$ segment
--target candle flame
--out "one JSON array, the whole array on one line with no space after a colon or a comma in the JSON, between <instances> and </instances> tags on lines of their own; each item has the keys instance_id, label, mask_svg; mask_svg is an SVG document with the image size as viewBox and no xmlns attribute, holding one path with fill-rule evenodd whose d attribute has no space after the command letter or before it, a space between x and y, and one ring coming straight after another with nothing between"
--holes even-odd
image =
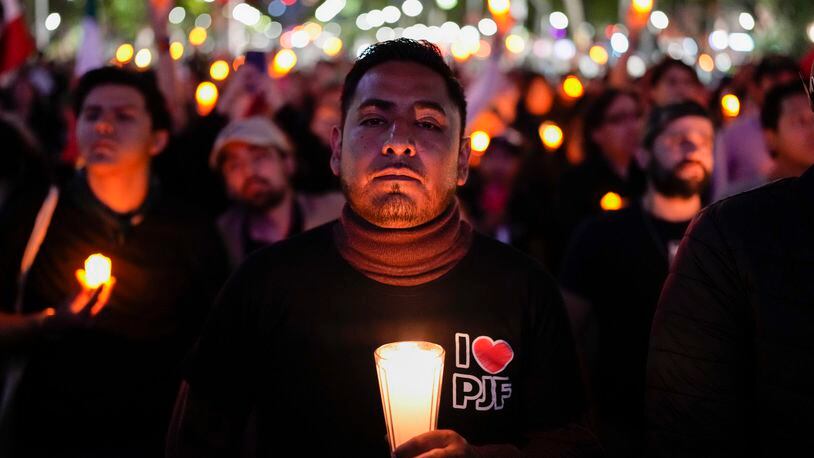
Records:
<instances>
[{"instance_id":1,"label":"candle flame","mask_svg":"<svg viewBox=\"0 0 814 458\"><path fill-rule=\"evenodd\" d=\"M94 289L105 283L110 282L112 267L111 259L99 253L91 254L84 262L85 274L85 281L88 288Z\"/></svg>"}]
</instances>

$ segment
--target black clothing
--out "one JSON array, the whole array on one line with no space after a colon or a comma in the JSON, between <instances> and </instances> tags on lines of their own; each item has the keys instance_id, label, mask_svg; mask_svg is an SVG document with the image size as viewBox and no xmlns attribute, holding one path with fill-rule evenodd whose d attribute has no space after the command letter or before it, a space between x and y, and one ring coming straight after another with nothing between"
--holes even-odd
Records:
<instances>
[{"instance_id":1,"label":"black clothing","mask_svg":"<svg viewBox=\"0 0 814 458\"><path fill-rule=\"evenodd\" d=\"M529 433L555 429L579 420L585 406L570 330L556 285L537 263L506 246L477 234L468 254L446 275L418 286L398 287L376 282L351 267L340 255L332 237L335 221L254 253L226 285L197 347L190 358L186 377L195 396L232 410L257 410L258 455L307 453L313 455L388 456L385 425L373 354L376 348L385 343L404 340L427 340L444 346L446 355L438 428L452 428L473 444L513 442L521 446ZM477 338L481 346L472 349Z\"/></svg>"},{"instance_id":2,"label":"black clothing","mask_svg":"<svg viewBox=\"0 0 814 458\"><path fill-rule=\"evenodd\" d=\"M631 161L628 170L628 175L624 179L613 170L607 160L600 156L586 158L584 162L572 169L567 171L562 175L559 194L559 207L560 221L563 233L563 240L568 241L574 230L586 217L601 214L603 210L600 204L602 197L609 192L613 192L630 202L637 200L645 191L646 179L645 175L635 160Z\"/></svg>"},{"instance_id":3,"label":"black clothing","mask_svg":"<svg viewBox=\"0 0 814 458\"><path fill-rule=\"evenodd\" d=\"M132 214L118 215L96 199L81 174L61 194L45 238L29 274L23 298L24 312L33 312L56 306L73 297L79 289L73 274L89 254L99 252L111 258L113 275L118 279L109 301L88 329L71 330L58 337L43 339L26 352L30 357L17 393L14 438L18 456L162 456L165 433L180 380L178 365L196 337L227 267L221 243L212 225L159 191L154 182L144 206ZM17 242L24 246L30 232ZM2 272L4 277L17 272Z\"/></svg>"},{"instance_id":4,"label":"black clothing","mask_svg":"<svg viewBox=\"0 0 814 458\"><path fill-rule=\"evenodd\" d=\"M814 167L801 177L782 180L719 202L705 209L689 228L664 287L653 324L648 365L647 390L647 411L649 436L653 456L793 456L807 453L814 420L814 249Z\"/></svg>"},{"instance_id":5,"label":"black clothing","mask_svg":"<svg viewBox=\"0 0 814 458\"><path fill-rule=\"evenodd\" d=\"M644 443L644 407L645 371L651 322L663 283L668 273L668 248L680 240L690 221L674 223L655 218L637 203L625 209L607 213L585 222L575 234L564 263L560 280L564 288L590 302L597 332L595 361L592 372L591 389L599 426L598 431L608 454L612 456L631 456L642 455Z\"/></svg>"}]
</instances>

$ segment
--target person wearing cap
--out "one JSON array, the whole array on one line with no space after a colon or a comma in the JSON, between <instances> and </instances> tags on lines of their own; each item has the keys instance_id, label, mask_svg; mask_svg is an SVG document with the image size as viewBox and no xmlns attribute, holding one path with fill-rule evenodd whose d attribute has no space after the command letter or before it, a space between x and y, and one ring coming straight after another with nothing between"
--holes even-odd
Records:
<instances>
[{"instance_id":1,"label":"person wearing cap","mask_svg":"<svg viewBox=\"0 0 814 458\"><path fill-rule=\"evenodd\" d=\"M210 156L210 166L221 174L228 194L234 203L218 218L217 225L226 245L232 267L236 267L247 255L259 248L339 218L345 198L339 193L330 193L322 195L308 195L295 191L292 184L296 161L291 143L281 129L267 118L258 116L233 121L224 128L217 137Z\"/></svg>"},{"instance_id":2,"label":"person wearing cap","mask_svg":"<svg viewBox=\"0 0 814 458\"><path fill-rule=\"evenodd\" d=\"M762 457L801 456L801 446L810 443L814 417L814 238L814 166L810 166L801 176L782 179L759 188L720 201L704 209L690 225L662 291L652 327L647 374L646 410L650 457L708 457L739 456ZM809 89L814 91L814 79L808 79ZM806 146L814 150L814 142Z\"/></svg>"},{"instance_id":3,"label":"person wearing cap","mask_svg":"<svg viewBox=\"0 0 814 458\"><path fill-rule=\"evenodd\" d=\"M598 433L609 456L622 457L641 456L644 448L644 381L650 326L661 289L679 242L690 221L702 207L701 194L708 185L713 165L714 127L706 110L693 101L653 108L646 126L641 153L647 177L647 186L644 196L625 209L605 213L585 222L577 231L566 255L560 279L575 333L585 353L590 375Z\"/></svg>"}]
</instances>

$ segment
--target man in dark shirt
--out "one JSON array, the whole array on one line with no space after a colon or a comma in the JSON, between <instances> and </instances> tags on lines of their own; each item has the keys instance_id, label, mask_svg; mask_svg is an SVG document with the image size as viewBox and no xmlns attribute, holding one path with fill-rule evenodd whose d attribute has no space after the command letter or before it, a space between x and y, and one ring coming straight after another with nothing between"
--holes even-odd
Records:
<instances>
[{"instance_id":1,"label":"man in dark shirt","mask_svg":"<svg viewBox=\"0 0 814 458\"><path fill-rule=\"evenodd\" d=\"M643 407L645 370L650 325L661 288L680 240L691 219L701 208L701 194L707 186L712 169L713 125L706 111L699 105L690 102L655 108L647 124L643 147L647 162L648 186L644 198L623 210L607 213L585 223L577 232L564 263L561 280L567 305L579 342L586 353L600 438L609 455L623 457L639 456L643 453L644 439Z\"/></svg>"},{"instance_id":2,"label":"man in dark shirt","mask_svg":"<svg viewBox=\"0 0 814 458\"><path fill-rule=\"evenodd\" d=\"M151 76L113 68L103 68L89 72L81 78L76 92L77 140L86 167L62 190L44 239L25 282L22 299L23 316L36 316L49 307L58 311L39 320L39 338L26 349L28 363L18 388L12 434L17 457L135 457L160 456L179 378L178 364L192 345L226 270L225 254L213 225L161 191L159 183L150 176L151 158L160 152L168 139L169 119L164 102ZM56 334L48 332L51 320L65 319L64 304L77 293L76 271L93 252L110 257L116 282L106 305L91 319ZM15 241L4 236L19 232L4 226L3 246L25 246L30 230ZM10 312L11 304L3 303L3 311ZM19 225L34 225L21 217ZM17 276L17 270L1 274ZM17 267L22 253L16 251Z\"/></svg>"},{"instance_id":3,"label":"man in dark shirt","mask_svg":"<svg viewBox=\"0 0 814 458\"><path fill-rule=\"evenodd\" d=\"M169 456L235 456L250 410L256 414L256 447L259 456L388 456L385 424L373 356L376 347L397 340L428 340L442 345L447 351L437 430L418 436L399 447L394 454L410 457L431 451L433 456L505 456L558 454L596 446L592 436L578 424L585 405L567 318L554 282L537 263L502 244L473 232L461 218L454 190L467 179L469 148L462 129L466 105L461 88L434 44L401 39L370 46L348 74L343 91L343 124L333 131L332 169L341 179L348 204L339 220L264 249L249 258L226 285L188 366L168 444Z\"/></svg>"},{"instance_id":4,"label":"man in dark shirt","mask_svg":"<svg viewBox=\"0 0 814 458\"><path fill-rule=\"evenodd\" d=\"M783 179L757 189L718 202L702 211L687 231L661 296L653 323L647 371L647 419L650 457L802 456L809 453L814 418L814 242L814 167L810 167L802 176ZM809 80L809 89L814 94L814 78Z\"/></svg>"}]
</instances>

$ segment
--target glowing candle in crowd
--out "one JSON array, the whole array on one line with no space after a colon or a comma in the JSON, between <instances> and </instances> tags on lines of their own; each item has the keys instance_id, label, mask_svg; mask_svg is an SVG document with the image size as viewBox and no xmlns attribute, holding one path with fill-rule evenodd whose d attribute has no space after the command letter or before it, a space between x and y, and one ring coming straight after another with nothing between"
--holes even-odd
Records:
<instances>
[{"instance_id":1,"label":"glowing candle in crowd","mask_svg":"<svg viewBox=\"0 0 814 458\"><path fill-rule=\"evenodd\" d=\"M624 203L620 195L614 192L608 192L601 198L600 203L601 208L606 211L614 211L618 210L622 208Z\"/></svg>"},{"instance_id":2,"label":"glowing candle in crowd","mask_svg":"<svg viewBox=\"0 0 814 458\"><path fill-rule=\"evenodd\" d=\"M632 0L632 7L635 12L639 14L648 14L652 10L653 4L653 0Z\"/></svg>"},{"instance_id":3,"label":"glowing candle in crowd","mask_svg":"<svg viewBox=\"0 0 814 458\"><path fill-rule=\"evenodd\" d=\"M557 149L562 145L564 137L562 130L557 124L549 121L545 121L539 126L538 133L545 148L550 151L553 151Z\"/></svg>"},{"instance_id":4,"label":"glowing candle in crowd","mask_svg":"<svg viewBox=\"0 0 814 458\"><path fill-rule=\"evenodd\" d=\"M495 16L501 16L505 15L509 12L510 6L510 0L488 0L488 8L491 13Z\"/></svg>"},{"instance_id":5,"label":"glowing candle in crowd","mask_svg":"<svg viewBox=\"0 0 814 458\"><path fill-rule=\"evenodd\" d=\"M471 149L475 155L481 155L485 152L488 147L490 143L490 136L484 131L476 131L471 134L470 141Z\"/></svg>"},{"instance_id":6,"label":"glowing candle in crowd","mask_svg":"<svg viewBox=\"0 0 814 458\"><path fill-rule=\"evenodd\" d=\"M218 96L218 89L212 82L206 81L200 83L197 88L195 94L197 105L197 110L200 115L205 116L212 110L217 102Z\"/></svg>"},{"instance_id":7,"label":"glowing candle in crowd","mask_svg":"<svg viewBox=\"0 0 814 458\"><path fill-rule=\"evenodd\" d=\"M101 285L110 281L112 269L112 263L110 258L98 253L96 253L89 256L84 262L85 280L85 285L89 288L93 289L97 288Z\"/></svg>"},{"instance_id":8,"label":"glowing candle in crowd","mask_svg":"<svg viewBox=\"0 0 814 458\"><path fill-rule=\"evenodd\" d=\"M727 94L722 97L721 102L722 113L725 117L732 118L737 117L739 113L740 109L740 102L737 96L731 94Z\"/></svg>"},{"instance_id":9,"label":"glowing candle in crowd","mask_svg":"<svg viewBox=\"0 0 814 458\"><path fill-rule=\"evenodd\" d=\"M188 40L191 45L196 46L200 46L205 42L207 38L207 33L205 28L199 27L194 27L190 32L188 36Z\"/></svg>"},{"instance_id":10,"label":"glowing candle in crowd","mask_svg":"<svg viewBox=\"0 0 814 458\"><path fill-rule=\"evenodd\" d=\"M290 49L281 49L274 57L270 67L271 67L271 76L278 77L286 75L289 71L295 67L297 63L297 56L295 52Z\"/></svg>"},{"instance_id":11,"label":"glowing candle in crowd","mask_svg":"<svg viewBox=\"0 0 814 458\"><path fill-rule=\"evenodd\" d=\"M132 45L128 43L122 43L117 49L115 55L118 62L122 64L129 62L133 57L134 53L134 49Z\"/></svg>"},{"instance_id":12,"label":"glowing candle in crowd","mask_svg":"<svg viewBox=\"0 0 814 458\"><path fill-rule=\"evenodd\" d=\"M216 81L221 81L227 78L229 74L230 70L229 65L225 60L217 60L211 64L210 69L210 76Z\"/></svg>"},{"instance_id":13,"label":"glowing candle in crowd","mask_svg":"<svg viewBox=\"0 0 814 458\"><path fill-rule=\"evenodd\" d=\"M573 75L570 75L563 80L562 87L563 91L569 98L578 98L582 96L584 92L584 88L579 78Z\"/></svg>"},{"instance_id":14,"label":"glowing candle in crowd","mask_svg":"<svg viewBox=\"0 0 814 458\"><path fill-rule=\"evenodd\" d=\"M172 60L178 60L182 58L184 53L184 45L180 42L176 41L171 43L169 49Z\"/></svg>"},{"instance_id":15,"label":"glowing candle in crowd","mask_svg":"<svg viewBox=\"0 0 814 458\"><path fill-rule=\"evenodd\" d=\"M405 442L419 435L436 429L445 353L441 346L427 342L397 342L382 345L374 353L388 437L392 451Z\"/></svg>"}]
</instances>

